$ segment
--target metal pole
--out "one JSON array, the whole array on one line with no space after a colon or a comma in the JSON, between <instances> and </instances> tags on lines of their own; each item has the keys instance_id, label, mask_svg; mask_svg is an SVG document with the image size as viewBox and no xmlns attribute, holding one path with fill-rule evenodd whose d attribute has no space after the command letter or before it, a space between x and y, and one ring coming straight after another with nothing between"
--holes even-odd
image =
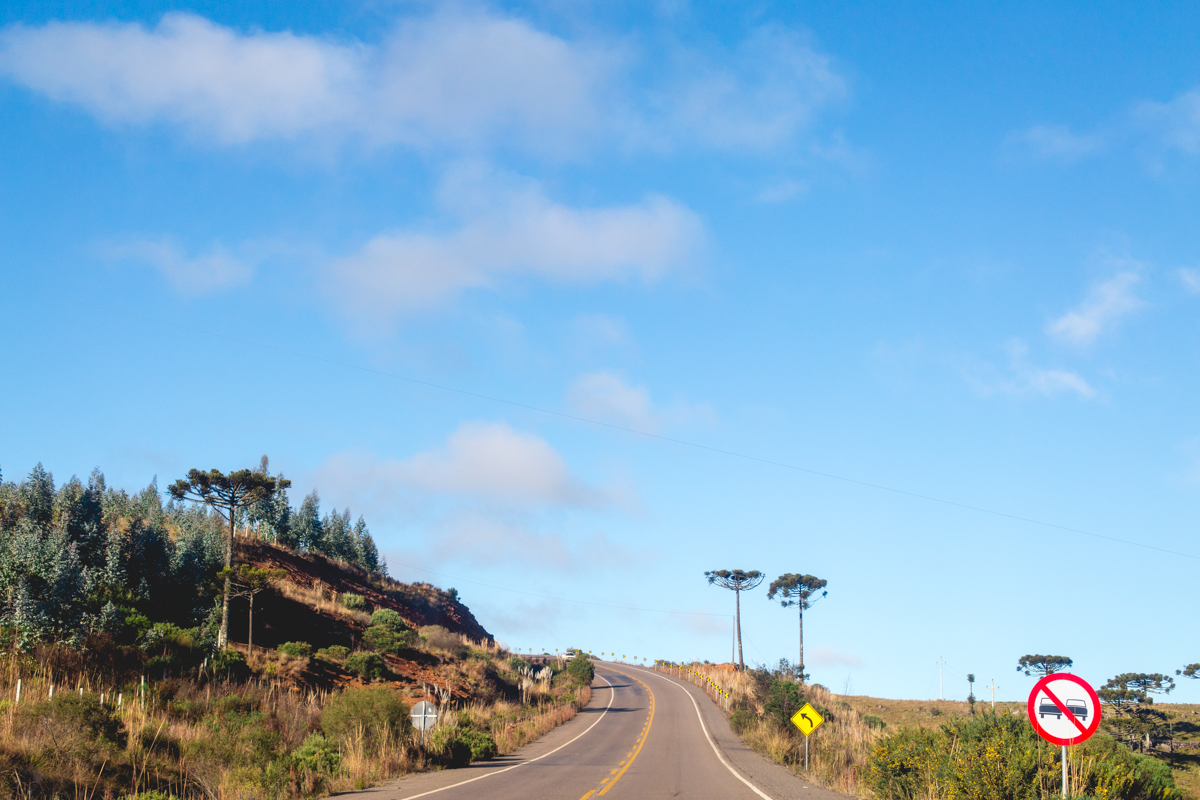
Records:
<instances>
[{"instance_id":1,"label":"metal pole","mask_svg":"<svg viewBox=\"0 0 1200 800\"><path fill-rule=\"evenodd\" d=\"M944 661L940 655L938 664L939 666L939 700L944 700L943 682L944 666Z\"/></svg>"},{"instance_id":2,"label":"metal pole","mask_svg":"<svg viewBox=\"0 0 1200 800\"><path fill-rule=\"evenodd\" d=\"M809 737L805 735L805 771L808 772L809 768Z\"/></svg>"},{"instance_id":3,"label":"metal pole","mask_svg":"<svg viewBox=\"0 0 1200 800\"><path fill-rule=\"evenodd\" d=\"M1068 791L1068 777L1067 754L1067 746L1063 744L1062 749L1062 797L1066 799Z\"/></svg>"}]
</instances>

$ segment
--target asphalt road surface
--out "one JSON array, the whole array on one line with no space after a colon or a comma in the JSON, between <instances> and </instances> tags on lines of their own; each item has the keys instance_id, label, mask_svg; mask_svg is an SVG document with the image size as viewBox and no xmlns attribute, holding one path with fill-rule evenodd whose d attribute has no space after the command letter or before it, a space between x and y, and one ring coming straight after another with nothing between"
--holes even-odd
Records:
<instances>
[{"instance_id":1,"label":"asphalt road surface","mask_svg":"<svg viewBox=\"0 0 1200 800\"><path fill-rule=\"evenodd\" d=\"M539 800L544 797L571 800L634 798L695 798L699 800L781 800L788 797L809 800L845 800L845 796L816 787L746 748L731 730L721 711L700 689L677 679L644 668L597 662L592 701L574 719L511 755L461 769L411 775L372 790L340 796L368 800L411 800L428 797L438 800Z\"/></svg>"}]
</instances>

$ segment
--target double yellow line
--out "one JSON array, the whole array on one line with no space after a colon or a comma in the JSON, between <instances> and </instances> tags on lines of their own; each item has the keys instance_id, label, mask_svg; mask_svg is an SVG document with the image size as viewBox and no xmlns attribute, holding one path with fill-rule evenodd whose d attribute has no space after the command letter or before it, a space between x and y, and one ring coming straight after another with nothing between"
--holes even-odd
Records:
<instances>
[{"instance_id":1,"label":"double yellow line","mask_svg":"<svg viewBox=\"0 0 1200 800\"><path fill-rule=\"evenodd\" d=\"M645 725L636 741L635 746L627 755L626 759L622 761L618 769L611 770L610 777L602 780L602 789L589 791L579 800L587 800L594 795L598 797L605 795L621 778L637 758L647 738L652 725L655 711L655 700L653 692L647 684L634 676L617 670L613 671L641 684L648 694L650 699L649 712Z\"/></svg>"}]
</instances>

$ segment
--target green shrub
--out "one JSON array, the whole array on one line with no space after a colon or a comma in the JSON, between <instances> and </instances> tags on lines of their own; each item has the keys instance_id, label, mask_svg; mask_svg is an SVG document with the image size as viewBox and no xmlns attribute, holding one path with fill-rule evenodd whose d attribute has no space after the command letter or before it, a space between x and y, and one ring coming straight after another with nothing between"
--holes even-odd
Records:
<instances>
[{"instance_id":1,"label":"green shrub","mask_svg":"<svg viewBox=\"0 0 1200 800\"><path fill-rule=\"evenodd\" d=\"M352 593L346 593L341 596L341 603L346 608L354 610L365 610L367 606L366 598L360 595Z\"/></svg>"},{"instance_id":2,"label":"green shrub","mask_svg":"<svg viewBox=\"0 0 1200 800\"><path fill-rule=\"evenodd\" d=\"M736 734L740 735L754 723L758 717L752 710L745 708L737 708L732 711L729 718L730 727Z\"/></svg>"},{"instance_id":3,"label":"green shrub","mask_svg":"<svg viewBox=\"0 0 1200 800\"><path fill-rule=\"evenodd\" d=\"M230 649L220 651L213 656L209 665L212 671L217 673L228 672L235 676L243 676L247 671L245 659L240 652Z\"/></svg>"},{"instance_id":4,"label":"green shrub","mask_svg":"<svg viewBox=\"0 0 1200 800\"><path fill-rule=\"evenodd\" d=\"M336 696L322 714L321 725L326 734L344 741L361 734L369 745L376 746L386 738L394 741L408 735L412 729L408 706L396 691L385 687L350 688Z\"/></svg>"},{"instance_id":5,"label":"green shrub","mask_svg":"<svg viewBox=\"0 0 1200 800\"><path fill-rule=\"evenodd\" d=\"M871 729L881 729L886 728L886 722L881 718L875 715L866 714L862 717L862 721Z\"/></svg>"},{"instance_id":6,"label":"green shrub","mask_svg":"<svg viewBox=\"0 0 1200 800\"><path fill-rule=\"evenodd\" d=\"M377 653L369 651L358 651L348 656L345 661L346 669L357 674L365 682L382 678L387 672L386 664L381 656Z\"/></svg>"},{"instance_id":7,"label":"green shrub","mask_svg":"<svg viewBox=\"0 0 1200 800\"><path fill-rule=\"evenodd\" d=\"M312 647L309 643L303 642L286 642L277 647L278 652L297 658L310 658L313 652Z\"/></svg>"},{"instance_id":8,"label":"green shrub","mask_svg":"<svg viewBox=\"0 0 1200 800\"><path fill-rule=\"evenodd\" d=\"M473 761L492 760L499 752L493 737L489 734L470 727L456 725L436 727L429 740L430 750L437 754L442 762L451 767L462 767Z\"/></svg>"},{"instance_id":9,"label":"green shrub","mask_svg":"<svg viewBox=\"0 0 1200 800\"><path fill-rule=\"evenodd\" d=\"M574 657L568 664L564 672L571 676L578 685L590 685L594 678L594 666L589 658L585 655L579 654Z\"/></svg>"},{"instance_id":10,"label":"green shrub","mask_svg":"<svg viewBox=\"0 0 1200 800\"><path fill-rule=\"evenodd\" d=\"M346 659L350 652L350 649L341 645L333 645L326 648L322 648L316 652L315 657L338 663L343 663Z\"/></svg>"},{"instance_id":11,"label":"green shrub","mask_svg":"<svg viewBox=\"0 0 1200 800\"><path fill-rule=\"evenodd\" d=\"M336 742L327 738L320 733L315 732L308 735L300 747L296 749L292 755L292 760L295 765L312 773L326 775L335 775L339 769L342 756Z\"/></svg>"},{"instance_id":12,"label":"green shrub","mask_svg":"<svg viewBox=\"0 0 1200 800\"><path fill-rule=\"evenodd\" d=\"M390 609L379 609L372 614L371 623L372 626L383 626L391 629L395 631L402 631L409 630L409 626L404 621L400 615L395 611Z\"/></svg>"},{"instance_id":13,"label":"green shrub","mask_svg":"<svg viewBox=\"0 0 1200 800\"><path fill-rule=\"evenodd\" d=\"M986 714L942 726L938 731L903 729L880 740L873 750L863 780L879 800L911 800L933 796L1006 800L1036 800L1056 794L1061 783L1061 763L1058 759L1059 749L1042 741L1024 718ZM1179 800L1183 797L1174 784L1169 765L1132 753L1107 736L1099 735L1074 748L1071 761L1087 765L1082 774L1073 775L1075 795L1114 800Z\"/></svg>"},{"instance_id":14,"label":"green shrub","mask_svg":"<svg viewBox=\"0 0 1200 800\"><path fill-rule=\"evenodd\" d=\"M108 706L101 704L98 696L94 694L77 694L69 691L59 693L53 698L22 709L22 726L39 727L48 734L48 738L57 743L58 749L81 755L98 752L108 747L125 748L128 740L125 727Z\"/></svg>"},{"instance_id":15,"label":"green shrub","mask_svg":"<svg viewBox=\"0 0 1200 800\"><path fill-rule=\"evenodd\" d=\"M371 650L382 653L398 654L404 650L411 648L415 641L416 636L412 630L398 630L386 625L372 625L366 629L363 635L364 645Z\"/></svg>"},{"instance_id":16,"label":"green shrub","mask_svg":"<svg viewBox=\"0 0 1200 800\"><path fill-rule=\"evenodd\" d=\"M770 683L764 699L764 715L771 719L781 728L786 729L790 722L791 717L800 709L804 702L799 686L796 682L787 679L775 678Z\"/></svg>"},{"instance_id":17,"label":"green shrub","mask_svg":"<svg viewBox=\"0 0 1200 800\"><path fill-rule=\"evenodd\" d=\"M531 666L529 662L517 656L511 656L507 662L509 667L514 671L519 671L524 668L527 668Z\"/></svg>"}]
</instances>

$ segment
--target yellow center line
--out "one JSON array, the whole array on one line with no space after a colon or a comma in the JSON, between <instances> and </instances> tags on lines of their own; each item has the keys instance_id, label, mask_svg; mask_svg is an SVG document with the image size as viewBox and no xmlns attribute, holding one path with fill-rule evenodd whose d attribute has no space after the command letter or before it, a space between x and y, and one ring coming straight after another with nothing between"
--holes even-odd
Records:
<instances>
[{"instance_id":1,"label":"yellow center line","mask_svg":"<svg viewBox=\"0 0 1200 800\"><path fill-rule=\"evenodd\" d=\"M586 800L594 794L595 794L595 790L589 790L583 797L579 799L582 800Z\"/></svg>"},{"instance_id":2,"label":"yellow center line","mask_svg":"<svg viewBox=\"0 0 1200 800\"><path fill-rule=\"evenodd\" d=\"M628 757L628 761L620 769L616 775L604 788L600 790L597 796L602 796L617 783L637 758L644 744L653 721L654 711L654 696L652 691L646 683L629 674L614 670L628 678L636 681L644 687L649 695L650 699L648 720L641 737L637 740L637 745Z\"/></svg>"}]
</instances>

